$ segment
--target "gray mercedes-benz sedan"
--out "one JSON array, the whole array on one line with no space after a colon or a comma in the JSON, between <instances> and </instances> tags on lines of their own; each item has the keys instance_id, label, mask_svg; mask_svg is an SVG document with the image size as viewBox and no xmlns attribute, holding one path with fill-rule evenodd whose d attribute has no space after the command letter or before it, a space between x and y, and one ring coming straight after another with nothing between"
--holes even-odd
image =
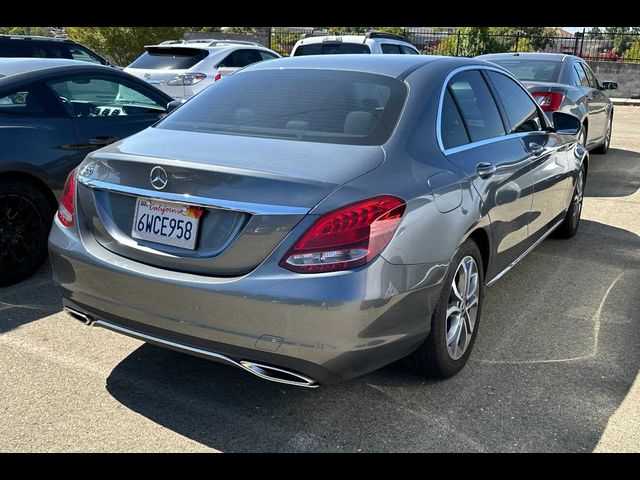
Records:
<instances>
[{"instance_id":1,"label":"gray mercedes-benz sedan","mask_svg":"<svg viewBox=\"0 0 640 480\"><path fill-rule=\"evenodd\" d=\"M508 70L524 84L551 120L554 111L572 114L581 120L582 128L579 134L579 142L595 153L606 154L610 145L614 112L613 104L604 91L617 89L617 83L610 81L600 82L585 60L579 57L571 55L550 53L500 53L477 56L476 58L492 62Z\"/></svg>"},{"instance_id":2,"label":"gray mercedes-benz sedan","mask_svg":"<svg viewBox=\"0 0 640 480\"><path fill-rule=\"evenodd\" d=\"M232 365L265 379L308 387L361 375L407 356L415 368L440 378L452 376L467 363L479 327L484 291L552 232L568 238L578 230L589 153L575 141L581 122L571 115L555 113L553 126L521 83L500 67L474 59L425 56L329 55L280 59L249 66L202 92L144 131L94 152L69 176L49 240L50 257L66 310L76 319L167 347Z\"/></svg>"}]
</instances>

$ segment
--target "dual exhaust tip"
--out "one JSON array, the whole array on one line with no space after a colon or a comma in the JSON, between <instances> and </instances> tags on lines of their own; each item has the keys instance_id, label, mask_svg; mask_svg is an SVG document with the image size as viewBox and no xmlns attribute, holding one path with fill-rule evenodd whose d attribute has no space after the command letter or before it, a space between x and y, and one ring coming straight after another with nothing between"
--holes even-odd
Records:
<instances>
[{"instance_id":1,"label":"dual exhaust tip","mask_svg":"<svg viewBox=\"0 0 640 480\"><path fill-rule=\"evenodd\" d=\"M187 353L194 354L224 362L241 369L265 380L280 383L309 388L316 388L318 385L316 381L303 375L289 370L244 360L237 361L216 352L213 352L155 337L145 334L98 319L94 318L90 315L73 308L65 306L64 309L70 316L88 326L98 326L124 334L141 340L146 341Z\"/></svg>"}]
</instances>

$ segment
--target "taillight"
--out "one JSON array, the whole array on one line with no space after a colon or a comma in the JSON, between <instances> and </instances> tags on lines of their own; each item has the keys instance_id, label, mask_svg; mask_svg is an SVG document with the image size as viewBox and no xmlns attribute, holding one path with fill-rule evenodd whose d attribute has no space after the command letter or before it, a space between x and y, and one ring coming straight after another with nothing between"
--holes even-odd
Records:
<instances>
[{"instance_id":1,"label":"taillight","mask_svg":"<svg viewBox=\"0 0 640 480\"><path fill-rule=\"evenodd\" d=\"M563 94L554 92L534 92L532 95L537 102L540 107L545 111L556 111L559 109L563 99Z\"/></svg>"},{"instance_id":2,"label":"taillight","mask_svg":"<svg viewBox=\"0 0 640 480\"><path fill-rule=\"evenodd\" d=\"M219 73L217 73L214 77L214 82L220 80L222 77L223 76Z\"/></svg>"},{"instance_id":3,"label":"taillight","mask_svg":"<svg viewBox=\"0 0 640 480\"><path fill-rule=\"evenodd\" d=\"M405 210L405 202L397 197L385 195L376 197L343 207L321 216L290 249L280 262L280 266L292 271L302 273L316 273L349 269L364 265L376 256L390 241L398 225Z\"/></svg>"},{"instance_id":4,"label":"taillight","mask_svg":"<svg viewBox=\"0 0 640 480\"><path fill-rule=\"evenodd\" d=\"M167 86L189 86L194 85L208 77L202 73L190 73L188 74L177 74L167 82Z\"/></svg>"},{"instance_id":5,"label":"taillight","mask_svg":"<svg viewBox=\"0 0 640 480\"><path fill-rule=\"evenodd\" d=\"M59 221L66 227L72 227L74 222L75 198L76 174L76 168L69 173L64 186L62 197L60 201L59 208L57 214Z\"/></svg>"}]
</instances>

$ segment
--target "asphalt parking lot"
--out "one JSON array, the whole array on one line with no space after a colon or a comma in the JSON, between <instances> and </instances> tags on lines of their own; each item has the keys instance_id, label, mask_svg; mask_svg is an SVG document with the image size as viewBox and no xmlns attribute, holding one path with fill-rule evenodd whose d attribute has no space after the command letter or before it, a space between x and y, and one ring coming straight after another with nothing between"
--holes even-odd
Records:
<instances>
[{"instance_id":1,"label":"asphalt parking lot","mask_svg":"<svg viewBox=\"0 0 640 480\"><path fill-rule=\"evenodd\" d=\"M235 369L146 344L100 329L86 327L64 315L48 266L27 282L0 290L0 451L331 451L335 452L406 451L490 451L537 452L640 451L640 224L640 107L616 107L612 145L608 155L592 155L579 235L568 241L548 239L487 293L479 334L470 362L459 375L444 382L429 381L396 364L343 384L304 389L261 381Z\"/></svg>"}]
</instances>

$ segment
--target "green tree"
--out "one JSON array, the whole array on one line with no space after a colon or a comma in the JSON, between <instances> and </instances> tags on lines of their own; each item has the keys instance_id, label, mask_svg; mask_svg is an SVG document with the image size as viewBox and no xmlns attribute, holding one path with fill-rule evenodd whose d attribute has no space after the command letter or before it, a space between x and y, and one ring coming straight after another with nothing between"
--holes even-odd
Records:
<instances>
[{"instance_id":1,"label":"green tree","mask_svg":"<svg viewBox=\"0 0 640 480\"><path fill-rule=\"evenodd\" d=\"M458 55L463 56L472 57L483 54L493 53L499 49L493 36L492 37L490 27L464 27L460 29L460 45L458 49Z\"/></svg>"},{"instance_id":2,"label":"green tree","mask_svg":"<svg viewBox=\"0 0 640 480\"><path fill-rule=\"evenodd\" d=\"M154 44L167 40L183 38L184 33L194 27L65 27L70 39L79 42L109 58L114 64L126 66L143 53L145 45Z\"/></svg>"},{"instance_id":3,"label":"green tree","mask_svg":"<svg viewBox=\"0 0 640 480\"><path fill-rule=\"evenodd\" d=\"M619 55L624 56L625 52L631 48L634 42L638 40L637 34L640 34L640 27L606 27L603 29L599 27L593 27L587 35L588 38L595 39L608 39L612 41L612 49Z\"/></svg>"},{"instance_id":4,"label":"green tree","mask_svg":"<svg viewBox=\"0 0 640 480\"><path fill-rule=\"evenodd\" d=\"M624 53L623 58L626 62L640 63L640 39L639 39L632 43L629 49Z\"/></svg>"},{"instance_id":5,"label":"green tree","mask_svg":"<svg viewBox=\"0 0 640 480\"><path fill-rule=\"evenodd\" d=\"M256 33L256 27L220 27L222 28L224 33L231 34L239 34L252 35Z\"/></svg>"},{"instance_id":6,"label":"green tree","mask_svg":"<svg viewBox=\"0 0 640 480\"><path fill-rule=\"evenodd\" d=\"M11 35L31 35L46 36L50 36L50 31L52 27L0 27L0 34Z\"/></svg>"},{"instance_id":7,"label":"green tree","mask_svg":"<svg viewBox=\"0 0 640 480\"><path fill-rule=\"evenodd\" d=\"M360 26L358 27L314 27L314 31L326 32L331 35L344 34L361 35L371 31L375 31L394 34L404 36L406 36L407 32L403 27L372 27Z\"/></svg>"},{"instance_id":8,"label":"green tree","mask_svg":"<svg viewBox=\"0 0 640 480\"><path fill-rule=\"evenodd\" d=\"M431 54L447 56L454 56L457 54L458 44L458 35L451 34L442 39L433 50L426 48L428 49L423 50L423 54Z\"/></svg>"},{"instance_id":9,"label":"green tree","mask_svg":"<svg viewBox=\"0 0 640 480\"><path fill-rule=\"evenodd\" d=\"M517 47L518 51L527 51L521 47L520 43L523 37L527 39L527 43L523 45L530 51L542 51L549 47L553 47L555 43L554 37L556 33L553 28L545 27L491 27L490 31L493 35L502 36L495 39L501 43L501 49L505 51L514 51L516 48L516 38L518 43Z\"/></svg>"}]
</instances>

